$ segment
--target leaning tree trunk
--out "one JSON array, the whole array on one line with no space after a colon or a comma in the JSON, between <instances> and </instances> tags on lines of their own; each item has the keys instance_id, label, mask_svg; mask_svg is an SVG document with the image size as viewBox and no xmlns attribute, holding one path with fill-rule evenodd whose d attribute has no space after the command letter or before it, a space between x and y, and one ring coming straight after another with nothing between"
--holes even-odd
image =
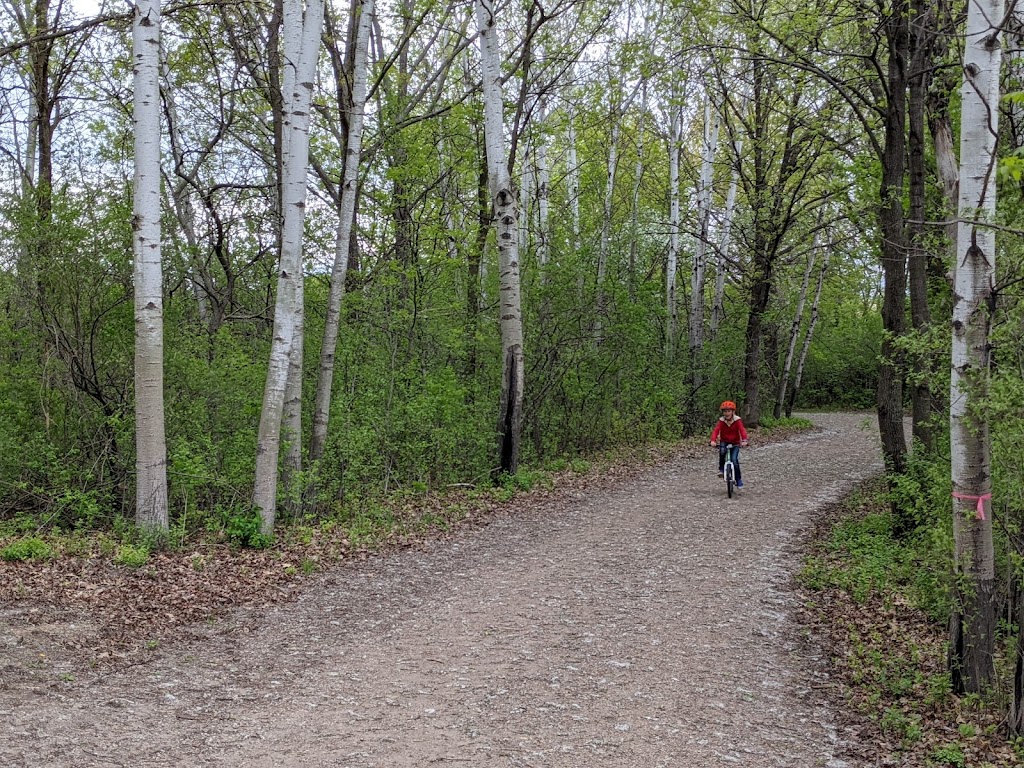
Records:
<instances>
[{"instance_id":1,"label":"leaning tree trunk","mask_svg":"<svg viewBox=\"0 0 1024 768\"><path fill-rule=\"evenodd\" d=\"M478 0L476 8L479 32L484 108L485 140L489 185L494 207L499 265L499 310L502 345L502 386L497 427L499 450L499 468L501 472L516 473L518 466L524 387L523 329L521 311L519 256L517 237L518 217L515 194L507 165L504 139L500 60L496 35L496 22L492 0Z\"/></svg>"},{"instance_id":2,"label":"leaning tree trunk","mask_svg":"<svg viewBox=\"0 0 1024 768\"><path fill-rule=\"evenodd\" d=\"M968 0L964 69L965 77L961 92L960 194L958 212L957 265L954 287L950 398L951 465L956 579L956 597L951 618L950 665L956 691L979 692L988 687L994 678L994 551L992 538L990 448L988 424L976 407L987 395L990 364L988 344L995 294L995 231L987 224L993 220L996 206L996 142L998 133L1001 48L1001 31L993 25L1004 17L1004 0Z\"/></svg>"},{"instance_id":3,"label":"leaning tree trunk","mask_svg":"<svg viewBox=\"0 0 1024 768\"><path fill-rule=\"evenodd\" d=\"M787 418L792 416L793 406L800 389L806 359L818 320L820 299L831 253L831 243L825 248L824 260L818 278L815 296L813 301L809 326L803 344L797 366L793 385L790 389L786 404L785 414Z\"/></svg>"},{"instance_id":4,"label":"leaning tree trunk","mask_svg":"<svg viewBox=\"0 0 1024 768\"><path fill-rule=\"evenodd\" d=\"M327 437L337 342L347 273L349 247L353 228L367 88L369 34L374 13L374 0L363 0L357 7L358 18L356 36L352 94L343 177L339 192L340 199L335 242L335 258L330 281L324 332L319 361L310 447L310 461L318 461L322 456Z\"/></svg>"},{"instance_id":5,"label":"leaning tree trunk","mask_svg":"<svg viewBox=\"0 0 1024 768\"><path fill-rule=\"evenodd\" d=\"M297 63L291 91L285 95L285 127L282 195L283 217L280 260L271 349L257 440L257 451L253 503L262 516L262 532L269 535L273 530L276 514L279 458L286 386L300 310L297 306L298 283L302 278L302 255L304 216L307 182L310 104L323 22L324 0L311 0L304 14L300 50L285 50L285 57L290 67ZM296 4L299 0L286 0L286 7Z\"/></svg>"},{"instance_id":6,"label":"leaning tree trunk","mask_svg":"<svg viewBox=\"0 0 1024 768\"><path fill-rule=\"evenodd\" d=\"M788 384L789 377L801 326L803 321L803 312L818 245L818 236L816 232L808 258L804 275L791 329L787 351L779 381L778 390L773 415L775 419L779 419L782 415Z\"/></svg>"},{"instance_id":7,"label":"leaning tree trunk","mask_svg":"<svg viewBox=\"0 0 1024 768\"><path fill-rule=\"evenodd\" d=\"M168 527L167 474L163 385L163 321L161 248L160 99L159 78L160 22L159 0L142 0L134 7L133 19L134 96L133 100L135 169L133 204L133 251L134 259L136 460L136 525L147 531L166 531Z\"/></svg>"}]
</instances>

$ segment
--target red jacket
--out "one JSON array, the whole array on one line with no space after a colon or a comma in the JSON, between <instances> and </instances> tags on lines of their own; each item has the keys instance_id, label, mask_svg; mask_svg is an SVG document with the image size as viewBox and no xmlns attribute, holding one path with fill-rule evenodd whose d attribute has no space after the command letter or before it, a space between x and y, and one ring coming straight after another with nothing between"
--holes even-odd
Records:
<instances>
[{"instance_id":1,"label":"red jacket","mask_svg":"<svg viewBox=\"0 0 1024 768\"><path fill-rule=\"evenodd\" d=\"M719 442L736 445L748 440L748 436L743 423L739 417L734 417L731 423L725 422L724 418L720 417L713 428L710 439L712 443Z\"/></svg>"}]
</instances>

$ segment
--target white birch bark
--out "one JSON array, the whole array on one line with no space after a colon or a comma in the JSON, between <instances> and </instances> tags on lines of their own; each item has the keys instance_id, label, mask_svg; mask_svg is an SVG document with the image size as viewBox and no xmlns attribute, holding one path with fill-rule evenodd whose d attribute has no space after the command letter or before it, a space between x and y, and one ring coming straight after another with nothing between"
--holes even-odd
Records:
<instances>
[{"instance_id":1,"label":"white birch bark","mask_svg":"<svg viewBox=\"0 0 1024 768\"><path fill-rule=\"evenodd\" d=\"M568 197L570 206L573 243L573 253L578 256L581 250L580 197L580 181L579 166L576 143L575 116L575 110L573 105L569 103L569 112L567 130L567 173Z\"/></svg>"},{"instance_id":2,"label":"white birch bark","mask_svg":"<svg viewBox=\"0 0 1024 768\"><path fill-rule=\"evenodd\" d=\"M519 193L518 241L521 251L528 253L530 244L529 237L529 222L531 206L531 197L534 187L534 171L532 154L533 142L530 138L522 142L522 178Z\"/></svg>"},{"instance_id":3,"label":"white birch bark","mask_svg":"<svg viewBox=\"0 0 1024 768\"><path fill-rule=\"evenodd\" d=\"M160 10L159 0L141 0L133 9L133 105L134 139L133 249L134 263L136 464L136 524L144 530L165 532L168 528L167 469L164 415L163 374L163 317L161 249L160 101L159 78Z\"/></svg>"},{"instance_id":4,"label":"white birch bark","mask_svg":"<svg viewBox=\"0 0 1024 768\"><path fill-rule=\"evenodd\" d=\"M814 299L812 303L811 316L807 332L804 339L795 374L793 385L790 389L785 411L786 417L791 417L793 404L800 388L806 359L818 320L820 300L831 254L831 243L829 243L825 250L823 263L818 276L818 280Z\"/></svg>"},{"instance_id":5,"label":"white birch bark","mask_svg":"<svg viewBox=\"0 0 1024 768\"><path fill-rule=\"evenodd\" d=\"M503 103L499 52L496 37L496 22L492 0L477 0L476 9L479 31L485 130L485 142L490 190L494 204L499 265L499 298L503 364L502 388L497 429L501 471L515 473L518 467L519 444L521 435L524 374L523 332L521 310L518 234L518 214L515 194L508 171L503 126Z\"/></svg>"},{"instance_id":6,"label":"white birch bark","mask_svg":"<svg viewBox=\"0 0 1024 768\"><path fill-rule=\"evenodd\" d=\"M644 149L645 127L648 104L648 84L645 78L641 85L642 93L641 97L640 112L636 136L637 150L631 206L630 251L628 268L629 286L631 298L635 298L635 277L639 246L640 233L639 220L639 203L640 191L644 168Z\"/></svg>"},{"instance_id":7,"label":"white birch bark","mask_svg":"<svg viewBox=\"0 0 1024 768\"><path fill-rule=\"evenodd\" d=\"M951 466L956 571L966 582L966 588L959 588L951 628L951 658L955 689L981 692L994 677L994 551L992 538L990 444L987 420L972 411L972 404L986 397L990 366L988 344L995 275L995 231L985 223L994 220L996 202L996 150L1000 92L1001 32L997 26L1005 16L1003 0L968 0L963 85L961 91L961 127L957 253L952 324L950 406Z\"/></svg>"},{"instance_id":8,"label":"white birch bark","mask_svg":"<svg viewBox=\"0 0 1024 768\"><path fill-rule=\"evenodd\" d=\"M793 320L791 327L787 351L779 384L773 415L775 419L779 419L782 415L789 378L796 347L803 319L803 313L818 246L818 234L816 233L809 253Z\"/></svg>"},{"instance_id":9,"label":"white birch bark","mask_svg":"<svg viewBox=\"0 0 1024 768\"><path fill-rule=\"evenodd\" d=\"M298 300L301 296L303 231L308 159L310 104L320 46L320 35L323 24L324 0L309 0L303 19L300 54L293 50L285 50L286 61L299 62L291 93L285 93L284 116L284 149L282 194L283 216L281 251L271 350L258 435L253 503L262 516L262 530L266 535L272 532L276 515L279 458L286 388L290 362L296 343L296 334L301 322ZM298 0L286 0L285 5L292 13Z\"/></svg>"},{"instance_id":10,"label":"white birch bark","mask_svg":"<svg viewBox=\"0 0 1024 768\"><path fill-rule=\"evenodd\" d=\"M710 322L710 334L712 341L717 336L717 332L724 317L724 305L725 283L731 234L731 229L734 216L739 176L739 165L742 154L743 140L738 140L737 145L737 165L733 171L722 220L719 244L716 256L716 274L714 294Z\"/></svg>"},{"instance_id":11,"label":"white birch bark","mask_svg":"<svg viewBox=\"0 0 1024 768\"><path fill-rule=\"evenodd\" d=\"M670 124L669 167L670 202L669 221L669 240L666 270L666 304L667 320L666 343L666 357L670 362L674 359L678 325L677 280L680 228L679 164L682 140L682 116L680 107L673 107Z\"/></svg>"},{"instance_id":12,"label":"white birch bark","mask_svg":"<svg viewBox=\"0 0 1024 768\"><path fill-rule=\"evenodd\" d=\"M537 152L537 171L538 243L538 260L541 270L541 282L547 282L547 268L550 258L550 233L549 229L550 213L549 201L550 189L550 170L549 166L546 128L547 114L546 101L542 98L540 102L538 114Z\"/></svg>"},{"instance_id":13,"label":"white birch bark","mask_svg":"<svg viewBox=\"0 0 1024 768\"><path fill-rule=\"evenodd\" d=\"M717 149L720 122L718 106L709 100L705 105L704 134L701 169L696 196L698 218L691 278L691 304L689 320L689 348L692 365L692 378L695 389L700 385L701 372L698 357L704 342L704 299L706 275L706 257L713 186L714 157Z\"/></svg>"},{"instance_id":14,"label":"white birch bark","mask_svg":"<svg viewBox=\"0 0 1024 768\"><path fill-rule=\"evenodd\" d=\"M321 458L327 437L338 334L340 328L341 308L344 295L350 245L354 218L367 89L369 38L374 12L374 0L364 0L360 3L355 45L352 100L343 179L340 191L339 216L336 230L334 263L330 283L324 333L319 362L310 448L310 461L316 461Z\"/></svg>"},{"instance_id":15,"label":"white birch bark","mask_svg":"<svg viewBox=\"0 0 1024 768\"><path fill-rule=\"evenodd\" d=\"M621 115L623 110L613 107L609 151L606 170L606 184L603 202L602 219L597 274L594 333L595 340L599 345L603 340L603 324L605 309L605 300L604 287L610 250L613 196L618 162L618 145L621 129Z\"/></svg>"}]
</instances>

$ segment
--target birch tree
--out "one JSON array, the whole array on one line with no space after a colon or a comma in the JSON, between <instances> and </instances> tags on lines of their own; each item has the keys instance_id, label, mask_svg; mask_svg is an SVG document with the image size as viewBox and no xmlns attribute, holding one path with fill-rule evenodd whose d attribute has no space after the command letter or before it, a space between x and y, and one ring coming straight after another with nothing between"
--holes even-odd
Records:
<instances>
[{"instance_id":1,"label":"birch tree","mask_svg":"<svg viewBox=\"0 0 1024 768\"><path fill-rule=\"evenodd\" d=\"M793 385L790 387L785 409L785 414L788 419L792 416L793 407L802 382L802 377L807 356L819 317L819 306L825 278L829 264L832 246L830 241L826 247L823 262L818 277L814 300L813 299L809 325L805 336L796 369Z\"/></svg>"},{"instance_id":2,"label":"birch tree","mask_svg":"<svg viewBox=\"0 0 1024 768\"><path fill-rule=\"evenodd\" d=\"M298 284L302 279L303 226L307 184L310 103L319 48L324 9L323 0L310 0L304 12L299 48L292 48L295 39L286 34L285 67L294 67L294 74L286 77L286 83L291 85L291 92L286 94L284 110L284 150L282 195L283 215L280 261L270 357L259 426L253 501L262 518L263 534L272 533L276 514L278 469L285 395L290 361L296 342L296 330L300 321L300 307L296 304L301 295ZM289 13L296 13L295 4L302 0L286 0L285 6Z\"/></svg>"},{"instance_id":3,"label":"birch tree","mask_svg":"<svg viewBox=\"0 0 1024 768\"><path fill-rule=\"evenodd\" d=\"M310 461L317 461L322 455L327 436L337 343L347 272L349 250L353 227L367 88L369 37L374 11L374 0L361 0L358 5L351 107L349 117L347 139L335 244L335 258L331 276L323 340L320 353L310 449Z\"/></svg>"},{"instance_id":4,"label":"birch tree","mask_svg":"<svg viewBox=\"0 0 1024 768\"><path fill-rule=\"evenodd\" d=\"M742 156L743 141L739 140L736 144L736 159L722 217L719 242L716 254L716 270L715 285L710 322L710 338L714 340L724 316L724 302L726 274L729 257L731 230L735 209L737 192L740 172L739 167Z\"/></svg>"},{"instance_id":5,"label":"birch tree","mask_svg":"<svg viewBox=\"0 0 1024 768\"><path fill-rule=\"evenodd\" d=\"M704 342L704 298L706 275L706 250L708 241L714 165L714 158L717 147L720 121L718 106L709 99L705 105L701 168L696 191L697 217L691 278L691 304L689 318L689 349L691 365L691 386L696 393L702 382L700 355Z\"/></svg>"},{"instance_id":6,"label":"birch tree","mask_svg":"<svg viewBox=\"0 0 1024 768\"><path fill-rule=\"evenodd\" d=\"M957 261L954 288L950 397L951 468L957 593L950 624L950 664L956 691L980 692L993 681L995 625L990 450L988 423L976 407L986 397L990 366L988 343L995 295L995 233L991 227L996 205L996 147L998 132L1001 49L1001 22L1005 9L1003 0L969 0L961 95L960 188L957 235Z\"/></svg>"},{"instance_id":7,"label":"birch tree","mask_svg":"<svg viewBox=\"0 0 1024 768\"><path fill-rule=\"evenodd\" d=\"M515 473L518 468L524 386L524 360L520 286L518 231L518 214L515 191L512 186L504 140L502 85L498 44L496 37L496 19L492 0L478 0L476 7L478 25L484 111L485 145L489 184L496 225L499 271L499 307L502 348L502 385L497 428L499 447L499 467L502 472Z\"/></svg>"},{"instance_id":8,"label":"birch tree","mask_svg":"<svg viewBox=\"0 0 1024 768\"><path fill-rule=\"evenodd\" d=\"M163 314L161 248L160 138L160 0L142 0L133 9L133 107L135 167L132 222L133 226L135 334L136 494L136 525L145 530L167 531L168 527L167 466L164 417L163 376Z\"/></svg>"},{"instance_id":9,"label":"birch tree","mask_svg":"<svg viewBox=\"0 0 1024 768\"><path fill-rule=\"evenodd\" d=\"M682 122L681 107L673 105L670 120L669 162L669 239L666 272L666 310L668 319L666 337L666 357L671 362L674 358L676 337L678 330L678 303L676 293L676 285L678 266L680 219L679 174L679 164L682 140Z\"/></svg>"},{"instance_id":10,"label":"birch tree","mask_svg":"<svg viewBox=\"0 0 1024 768\"><path fill-rule=\"evenodd\" d=\"M803 312L818 245L816 232L814 242L808 256L795 311L782 372L779 378L779 385L773 412L773 417L778 420L781 416L784 403L792 364L801 326L803 321Z\"/></svg>"},{"instance_id":11,"label":"birch tree","mask_svg":"<svg viewBox=\"0 0 1024 768\"><path fill-rule=\"evenodd\" d=\"M547 112L547 99L541 98L539 107L536 155L537 159L537 189L538 223L537 232L538 240L537 251L542 281L547 282L547 267L550 259L551 245L550 220L550 169L548 155Z\"/></svg>"},{"instance_id":12,"label":"birch tree","mask_svg":"<svg viewBox=\"0 0 1024 768\"><path fill-rule=\"evenodd\" d=\"M604 332L604 316L606 312L605 283L610 255L613 206L613 199L618 163L618 154L622 117L629 105L620 105L619 87L612 83L612 103L609 117L611 122L602 213L600 241L597 268L594 337L597 343L602 343Z\"/></svg>"}]
</instances>

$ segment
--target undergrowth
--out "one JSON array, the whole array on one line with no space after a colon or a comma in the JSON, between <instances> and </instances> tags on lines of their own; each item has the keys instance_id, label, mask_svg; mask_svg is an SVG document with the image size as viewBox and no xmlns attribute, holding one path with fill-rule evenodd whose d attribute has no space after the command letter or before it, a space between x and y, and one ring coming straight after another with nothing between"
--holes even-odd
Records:
<instances>
[{"instance_id":1,"label":"undergrowth","mask_svg":"<svg viewBox=\"0 0 1024 768\"><path fill-rule=\"evenodd\" d=\"M947 621L951 609L950 572L952 534L939 509L928 506L924 486L910 487L914 482L923 482L929 470L917 465L891 494L882 480L863 486L833 508L821 523L797 579L806 599L805 615L814 632L825 638L834 670L851 705L847 710L862 726L859 751L873 750L872 760L909 767L956 766L987 768L1021 765L1024 760L1024 743L1008 741L1003 721L1008 703L1006 686L1014 671L1005 667L1013 655L1010 637L1001 637L1001 687L985 696L956 696L952 691L947 662ZM910 508L916 524L908 532L902 514L894 514L892 501L901 497L924 499Z\"/></svg>"}]
</instances>

